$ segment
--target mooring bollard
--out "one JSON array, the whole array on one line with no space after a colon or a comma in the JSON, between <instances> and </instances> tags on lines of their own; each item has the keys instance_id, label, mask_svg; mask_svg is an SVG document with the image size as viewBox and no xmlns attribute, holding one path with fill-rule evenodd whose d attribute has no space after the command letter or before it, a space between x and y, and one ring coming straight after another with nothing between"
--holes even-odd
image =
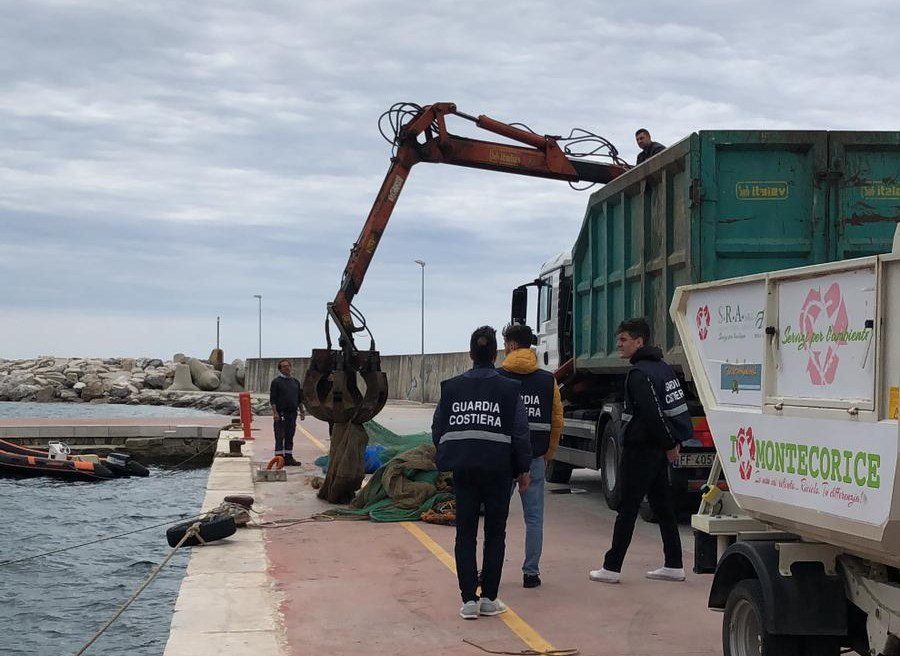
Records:
<instances>
[{"instance_id":1,"label":"mooring bollard","mask_svg":"<svg viewBox=\"0 0 900 656\"><path fill-rule=\"evenodd\" d=\"M251 398L250 393L246 392L239 393L240 417L243 430L243 440L254 440L255 438L251 434L252 413L251 408Z\"/></svg>"}]
</instances>

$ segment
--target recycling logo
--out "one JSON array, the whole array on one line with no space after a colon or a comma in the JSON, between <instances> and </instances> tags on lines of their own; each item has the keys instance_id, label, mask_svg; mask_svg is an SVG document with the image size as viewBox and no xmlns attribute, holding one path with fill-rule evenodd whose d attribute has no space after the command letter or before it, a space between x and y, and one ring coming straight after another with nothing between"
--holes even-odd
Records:
<instances>
[{"instance_id":1,"label":"recycling logo","mask_svg":"<svg viewBox=\"0 0 900 656\"><path fill-rule=\"evenodd\" d=\"M799 321L801 333L806 336L808 357L806 370L813 385L820 386L830 385L834 381L840 360L838 350L847 341L825 342L820 344L813 341L812 336L817 333L825 334L829 325L834 333L842 333L848 329L849 319L839 283L833 283L822 296L820 287L810 289L801 309Z\"/></svg>"},{"instance_id":2,"label":"recycling logo","mask_svg":"<svg viewBox=\"0 0 900 656\"><path fill-rule=\"evenodd\" d=\"M739 473L742 480L750 480L756 460L756 443L753 434L752 427L741 427L737 433L736 446Z\"/></svg>"},{"instance_id":3,"label":"recycling logo","mask_svg":"<svg viewBox=\"0 0 900 656\"><path fill-rule=\"evenodd\" d=\"M711 320L709 309L707 305L704 305L699 308L696 315L696 324L700 340L703 341L707 339Z\"/></svg>"}]
</instances>

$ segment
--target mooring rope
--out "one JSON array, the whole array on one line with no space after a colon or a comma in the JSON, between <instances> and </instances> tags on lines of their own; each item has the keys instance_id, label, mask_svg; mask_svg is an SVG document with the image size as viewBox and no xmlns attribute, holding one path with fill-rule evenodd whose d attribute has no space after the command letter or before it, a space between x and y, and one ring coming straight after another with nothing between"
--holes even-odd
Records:
<instances>
[{"instance_id":1,"label":"mooring rope","mask_svg":"<svg viewBox=\"0 0 900 656\"><path fill-rule=\"evenodd\" d=\"M124 537L147 530L189 520L203 518L208 513L200 513L202 514L188 516L183 514L176 518L170 519L162 523L144 527L126 532L103 537L94 540L49 551L17 559L0 561L0 566L11 565L83 547L118 538Z\"/></svg>"},{"instance_id":2,"label":"mooring rope","mask_svg":"<svg viewBox=\"0 0 900 656\"><path fill-rule=\"evenodd\" d=\"M85 653L90 646L117 620L137 598L153 581L176 553L189 538L196 537L202 544L203 542L199 532L200 522L195 522L186 532L167 556L153 571L132 595L103 626L94 635L74 656L80 656Z\"/></svg>"}]
</instances>

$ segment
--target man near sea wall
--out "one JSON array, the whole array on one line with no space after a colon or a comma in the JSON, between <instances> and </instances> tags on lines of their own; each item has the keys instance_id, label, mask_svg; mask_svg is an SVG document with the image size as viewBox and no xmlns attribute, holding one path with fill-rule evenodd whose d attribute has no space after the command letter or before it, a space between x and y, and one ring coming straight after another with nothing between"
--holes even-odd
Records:
<instances>
[{"instance_id":1,"label":"man near sea wall","mask_svg":"<svg viewBox=\"0 0 900 656\"><path fill-rule=\"evenodd\" d=\"M270 384L270 401L274 418L275 448L274 455L284 457L284 466L298 466L302 463L293 458L293 440L296 430L298 415L301 420L305 419L305 413L303 405L302 388L299 381L292 376L292 362L287 359L281 359L278 364L279 375Z\"/></svg>"}]
</instances>

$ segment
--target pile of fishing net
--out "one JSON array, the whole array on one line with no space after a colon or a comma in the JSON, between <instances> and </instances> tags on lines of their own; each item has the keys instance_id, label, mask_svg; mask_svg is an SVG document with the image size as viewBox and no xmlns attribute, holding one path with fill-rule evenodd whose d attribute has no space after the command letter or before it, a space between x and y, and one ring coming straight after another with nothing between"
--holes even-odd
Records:
<instances>
[{"instance_id":1,"label":"pile of fishing net","mask_svg":"<svg viewBox=\"0 0 900 656\"><path fill-rule=\"evenodd\" d=\"M369 480L356 495L349 507L327 510L325 514L340 516L365 518L380 522L414 521L422 519L423 514L429 513L428 517L440 519L436 523L451 523L456 518L446 513L453 508L446 503L453 500L451 474L438 472L435 461L436 451L429 432L401 435L396 434L374 421L369 421L364 426L369 437L369 448L377 447L377 457L383 464L376 469ZM316 460L317 465L327 467L327 455Z\"/></svg>"}]
</instances>

